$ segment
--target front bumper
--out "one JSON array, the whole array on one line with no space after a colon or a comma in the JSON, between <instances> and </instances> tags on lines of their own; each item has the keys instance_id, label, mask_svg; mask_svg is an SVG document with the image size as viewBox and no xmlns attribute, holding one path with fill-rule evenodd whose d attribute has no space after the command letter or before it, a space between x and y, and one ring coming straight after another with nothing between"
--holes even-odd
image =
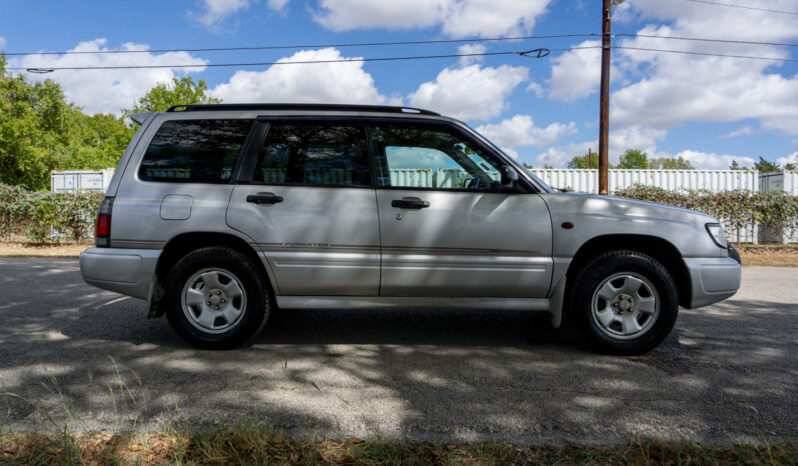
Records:
<instances>
[{"instance_id":1,"label":"front bumper","mask_svg":"<svg viewBox=\"0 0 798 466\"><path fill-rule=\"evenodd\" d=\"M692 291L692 295L690 309L704 306L724 300L734 295L740 287L741 279L741 264L731 256L722 258L685 258L684 260L689 272Z\"/></svg>"},{"instance_id":2,"label":"front bumper","mask_svg":"<svg viewBox=\"0 0 798 466\"><path fill-rule=\"evenodd\" d=\"M142 299L148 299L150 286L161 250L143 249L94 248L89 248L80 255L80 267L82 278L89 284L107 290Z\"/></svg>"}]
</instances>

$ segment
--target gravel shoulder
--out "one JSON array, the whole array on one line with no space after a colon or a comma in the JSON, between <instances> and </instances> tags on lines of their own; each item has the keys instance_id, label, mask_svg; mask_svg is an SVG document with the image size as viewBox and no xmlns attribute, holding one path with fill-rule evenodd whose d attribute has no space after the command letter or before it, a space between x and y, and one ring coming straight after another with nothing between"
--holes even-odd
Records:
<instances>
[{"instance_id":1,"label":"gravel shoulder","mask_svg":"<svg viewBox=\"0 0 798 466\"><path fill-rule=\"evenodd\" d=\"M77 431L134 429L152 431L183 422L196 426L232 425L245 419L265 422L292 435L353 436L467 442L486 440L525 442L564 440L595 442L623 441L633 437L702 441L757 441L795 438L798 428L798 351L798 269L744 267L742 290L728 301L697 310L682 310L675 330L660 348L644 356L623 358L595 355L573 341L569 333L550 329L539 314L501 311L279 311L251 348L222 352L199 351L178 340L164 319L147 320L144 302L89 287L81 281L76 260L1 258L0 320L0 411L4 424L17 429L58 429L65 423Z\"/></svg>"}]
</instances>

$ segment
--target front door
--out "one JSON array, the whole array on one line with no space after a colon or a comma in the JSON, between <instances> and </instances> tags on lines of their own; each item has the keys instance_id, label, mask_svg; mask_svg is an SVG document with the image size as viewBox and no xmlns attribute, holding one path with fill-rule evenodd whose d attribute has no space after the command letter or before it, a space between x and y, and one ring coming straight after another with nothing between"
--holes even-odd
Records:
<instances>
[{"instance_id":1,"label":"front door","mask_svg":"<svg viewBox=\"0 0 798 466\"><path fill-rule=\"evenodd\" d=\"M380 276L379 229L375 190L372 186L365 125L301 120L270 121L264 143L258 153L257 162L243 173L243 180L233 190L226 217L228 225L248 235L261 249L272 272L280 295L287 296L377 296Z\"/></svg>"},{"instance_id":2,"label":"front door","mask_svg":"<svg viewBox=\"0 0 798 466\"><path fill-rule=\"evenodd\" d=\"M381 296L496 297L545 297L550 285L552 269L552 232L548 209L538 194L522 192L517 188L506 189L498 180L502 162L462 131L451 126L422 123L375 123L370 130L378 177L377 202L380 216L382 263Z\"/></svg>"}]
</instances>

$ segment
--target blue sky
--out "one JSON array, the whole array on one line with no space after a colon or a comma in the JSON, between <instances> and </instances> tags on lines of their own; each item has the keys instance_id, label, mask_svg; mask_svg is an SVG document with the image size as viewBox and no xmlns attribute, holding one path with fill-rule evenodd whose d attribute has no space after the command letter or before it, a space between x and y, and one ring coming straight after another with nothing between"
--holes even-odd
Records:
<instances>
[{"instance_id":1,"label":"blue sky","mask_svg":"<svg viewBox=\"0 0 798 466\"><path fill-rule=\"evenodd\" d=\"M190 69L59 71L46 76L60 81L69 97L88 112L121 112L156 83L187 74L207 81L213 93L228 102L304 101L410 105L424 107L468 122L520 160L538 166L563 166L570 158L597 147L599 50L579 49L536 59L511 55L410 61ZM160 49L455 39L600 32L600 1L549 0L395 0L388 2L361 0L217 0L110 2L24 2L0 0L0 49L10 52L82 50ZM626 49L613 51L611 160L630 147L645 150L652 156L683 156L699 168L726 168L733 159L747 166L760 156L781 163L798 158L798 63L658 53ZM10 56L9 66L164 65L286 61L507 51L597 45L591 36L558 39L379 47L333 47L237 52L181 52L108 55ZM629 0L614 11L613 32L771 42L798 42L798 16L700 3L688 0ZM616 36L615 45L796 59L793 48L764 45L727 44ZM725 3L798 12L798 0L729 0Z\"/></svg>"}]
</instances>

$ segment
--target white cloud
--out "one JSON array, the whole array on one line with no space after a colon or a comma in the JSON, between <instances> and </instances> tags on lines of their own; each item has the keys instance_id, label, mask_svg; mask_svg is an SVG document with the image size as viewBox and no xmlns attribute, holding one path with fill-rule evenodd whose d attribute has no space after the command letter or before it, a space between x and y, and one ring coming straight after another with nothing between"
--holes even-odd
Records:
<instances>
[{"instance_id":1,"label":"white cloud","mask_svg":"<svg viewBox=\"0 0 798 466\"><path fill-rule=\"evenodd\" d=\"M481 44L476 43L474 44L464 44L458 47L458 54L462 54L466 55L471 54L481 54L486 52L487 48ZM459 58L459 64L462 66L466 66L483 61L485 57L477 55L478 56L464 56Z\"/></svg>"},{"instance_id":2,"label":"white cloud","mask_svg":"<svg viewBox=\"0 0 798 466\"><path fill-rule=\"evenodd\" d=\"M720 136L720 139L726 139L741 136L750 136L756 133L756 129L751 126L744 126L729 133Z\"/></svg>"},{"instance_id":3,"label":"white cloud","mask_svg":"<svg viewBox=\"0 0 798 466\"><path fill-rule=\"evenodd\" d=\"M725 122L756 118L763 129L790 134L798 134L798 76L779 73L780 63L769 61L672 54L620 49L616 55L616 64L629 74L640 76L638 81L615 92L612 97L612 117L614 125L640 124L661 127L674 127L690 121ZM664 2L653 0L629 0L621 17L663 20L667 25L650 25L640 30L642 34L787 42L798 38L798 30L792 17L756 11L697 4L686 5L676 2ZM788 58L790 50L771 46L678 41L668 41L668 48L689 51ZM638 37L615 42L622 46L665 48L665 42L659 39ZM773 7L768 1L753 1L745 4L756 7ZM790 8L798 8L798 2L791 0Z\"/></svg>"},{"instance_id":4,"label":"white cloud","mask_svg":"<svg viewBox=\"0 0 798 466\"><path fill-rule=\"evenodd\" d=\"M485 120L499 115L507 106L506 99L517 85L528 79L528 68L503 65L496 68L484 67L475 64L459 68L445 68L439 73L434 81L429 81L420 85L417 90L409 95L408 99L411 106L430 109L455 118L466 120Z\"/></svg>"},{"instance_id":5,"label":"white cloud","mask_svg":"<svg viewBox=\"0 0 798 466\"><path fill-rule=\"evenodd\" d=\"M0 48L6 47L5 46L7 42L6 39L4 37L0 36Z\"/></svg>"},{"instance_id":6,"label":"white cloud","mask_svg":"<svg viewBox=\"0 0 798 466\"><path fill-rule=\"evenodd\" d=\"M412 29L429 27L440 25L445 33L452 37L479 36L489 36L524 33L531 31L538 16L544 13L550 0L400 0L383 1L361 0L320 0L317 9L313 11L313 18L323 26L334 31L377 28L392 29Z\"/></svg>"},{"instance_id":7,"label":"white cloud","mask_svg":"<svg viewBox=\"0 0 798 466\"><path fill-rule=\"evenodd\" d=\"M783 168L788 164L793 164L798 165L798 151L797 151L787 156L777 158L776 162L779 166Z\"/></svg>"},{"instance_id":8,"label":"white cloud","mask_svg":"<svg viewBox=\"0 0 798 466\"><path fill-rule=\"evenodd\" d=\"M205 67L189 68L174 68L140 69L81 70L63 70L43 75L39 74L29 74L27 78L36 80L53 79L60 83L68 99L83 107L88 114L102 112L119 114L123 109L132 107L138 99L158 83L171 81L177 72L193 73L202 71ZM9 67L35 68L62 67L143 65L203 65L208 62L185 52L172 52L160 54L147 53L124 54L79 54L58 56L33 54L9 60ZM85 52L107 50L105 38L80 43L71 50ZM120 50L147 50L148 46L143 44L127 43L121 46Z\"/></svg>"},{"instance_id":9,"label":"white cloud","mask_svg":"<svg viewBox=\"0 0 798 466\"><path fill-rule=\"evenodd\" d=\"M737 161L739 165L751 168L757 161L751 157L728 155L721 155L713 153L708 153L692 150L685 150L676 154L676 157L681 157L688 161L697 169L717 169L721 170L729 168L733 161Z\"/></svg>"},{"instance_id":10,"label":"white cloud","mask_svg":"<svg viewBox=\"0 0 798 466\"><path fill-rule=\"evenodd\" d=\"M193 15L197 21L207 27L212 27L216 26L227 18L240 11L248 9L249 5L249 0L203 0L203 12L199 15ZM273 0L269 0L270 7Z\"/></svg>"},{"instance_id":11,"label":"white cloud","mask_svg":"<svg viewBox=\"0 0 798 466\"><path fill-rule=\"evenodd\" d=\"M657 152L657 143L665 139L667 134L666 130L649 127L637 126L628 126L609 132L609 160L611 164L617 164L621 154L628 149L637 149L647 153L651 157L659 156ZM590 147L596 153L598 145L597 138L590 141L559 146L551 147L544 153L538 156L535 163L536 166L550 165L556 167L564 167L575 156L585 155Z\"/></svg>"},{"instance_id":12,"label":"white cloud","mask_svg":"<svg viewBox=\"0 0 798 466\"><path fill-rule=\"evenodd\" d=\"M227 83L218 84L211 93L227 102L287 102L383 104L387 98L379 93L370 74L363 70L363 62L344 63L299 64L273 65L264 71L237 71ZM336 60L344 58L336 48L321 49L297 52L290 57L277 60L281 63L315 60Z\"/></svg>"},{"instance_id":13,"label":"white cloud","mask_svg":"<svg viewBox=\"0 0 798 466\"><path fill-rule=\"evenodd\" d=\"M532 117L528 115L516 115L509 119L506 119L497 124L483 125L475 129L493 142L505 149L513 150L519 147L544 147L552 144L564 136L576 133L576 126L574 122L566 124L554 122L544 128L535 126Z\"/></svg>"},{"instance_id":14,"label":"white cloud","mask_svg":"<svg viewBox=\"0 0 798 466\"><path fill-rule=\"evenodd\" d=\"M601 49L595 48L584 48L566 52L559 56L552 59L552 68L550 82L549 97L570 102L589 95L597 91L600 83L601 67ZM600 41L589 40L576 45L575 47L594 47L600 45ZM615 67L611 67L610 72L611 80L616 80L620 78L621 72Z\"/></svg>"}]
</instances>

